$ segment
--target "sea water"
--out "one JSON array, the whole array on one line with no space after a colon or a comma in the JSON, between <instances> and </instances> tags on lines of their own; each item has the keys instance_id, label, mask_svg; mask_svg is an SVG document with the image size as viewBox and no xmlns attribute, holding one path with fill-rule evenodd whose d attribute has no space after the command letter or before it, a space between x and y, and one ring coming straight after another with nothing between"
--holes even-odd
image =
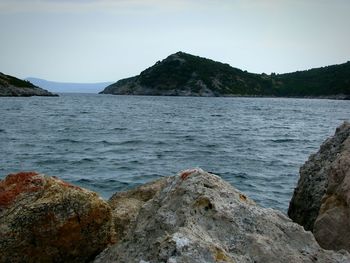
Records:
<instances>
[{"instance_id":1,"label":"sea water","mask_svg":"<svg viewBox=\"0 0 350 263\"><path fill-rule=\"evenodd\" d=\"M61 178L72 183L98 192L102 197L107 198L116 192L128 189L160 177L172 175L187 168L199 167L222 177L264 207L271 207L286 212L289 202L298 179L298 172L301 165L307 160L309 155L316 152L323 141L334 133L336 127L344 121L350 119L350 101L278 98L216 98L194 97L121 96L88 94L61 94L60 97L0 98L0 178L4 178L7 174L22 171L34 171Z\"/></svg>"}]
</instances>

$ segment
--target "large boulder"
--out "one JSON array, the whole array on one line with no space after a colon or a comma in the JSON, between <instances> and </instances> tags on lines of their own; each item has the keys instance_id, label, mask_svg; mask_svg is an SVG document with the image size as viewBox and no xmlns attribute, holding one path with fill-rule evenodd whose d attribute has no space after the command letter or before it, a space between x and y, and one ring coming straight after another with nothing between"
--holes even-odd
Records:
<instances>
[{"instance_id":1,"label":"large boulder","mask_svg":"<svg viewBox=\"0 0 350 263\"><path fill-rule=\"evenodd\" d=\"M305 227L305 229L313 231L314 235L321 246L327 249L346 249L350 252L350 146L350 123L346 122L336 129L335 135L324 142L317 153L310 156L309 160L301 167L299 180L289 207L288 214L292 220Z\"/></svg>"},{"instance_id":2,"label":"large boulder","mask_svg":"<svg viewBox=\"0 0 350 263\"><path fill-rule=\"evenodd\" d=\"M259 207L253 201L216 175L207 173L200 169L193 169L181 173L177 176L167 178L163 187L148 201L144 203L123 240L108 248L96 258L95 263L110 262L127 263L156 263L165 262L169 263L224 262L327 262L350 262L350 254L344 251L340 253L323 250L316 242L311 232L307 232L300 226L278 211Z\"/></svg>"},{"instance_id":3,"label":"large boulder","mask_svg":"<svg viewBox=\"0 0 350 263\"><path fill-rule=\"evenodd\" d=\"M288 209L288 214L291 219L303 226L307 230L312 231L322 203L322 198L326 192L328 184L328 179L332 165L343 149L343 142L350 136L350 123L346 122L337 128L334 136L326 140L321 146L318 152L310 156L308 160L300 169L300 176Z\"/></svg>"},{"instance_id":4,"label":"large boulder","mask_svg":"<svg viewBox=\"0 0 350 263\"><path fill-rule=\"evenodd\" d=\"M56 178L31 172L24 172L8 175L4 180L0 181L0 262L85 262L90 261L113 241L112 221L111 210L106 202L99 198L97 194L69 184Z\"/></svg>"},{"instance_id":5,"label":"large boulder","mask_svg":"<svg viewBox=\"0 0 350 263\"><path fill-rule=\"evenodd\" d=\"M141 208L147 201L151 199L165 186L166 182L166 178L162 178L155 181L148 183L142 185L134 189L128 191L118 192L109 199L108 203L112 209L113 220L116 237L117 242L123 239L126 235L130 229L130 227L136 218Z\"/></svg>"},{"instance_id":6,"label":"large boulder","mask_svg":"<svg viewBox=\"0 0 350 263\"><path fill-rule=\"evenodd\" d=\"M325 194L322 199L322 204L317 218L316 219L313 230L315 237L321 246L327 249L335 249L333 250L344 249L350 251L350 136L342 143L342 149L332 164L328 176L328 186ZM347 130L350 131L350 124Z\"/></svg>"}]
</instances>

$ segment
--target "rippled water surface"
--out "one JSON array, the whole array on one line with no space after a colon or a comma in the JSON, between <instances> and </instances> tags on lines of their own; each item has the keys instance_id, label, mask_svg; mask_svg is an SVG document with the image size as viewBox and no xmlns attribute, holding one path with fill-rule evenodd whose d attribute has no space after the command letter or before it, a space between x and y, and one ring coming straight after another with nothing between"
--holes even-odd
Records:
<instances>
[{"instance_id":1,"label":"rippled water surface","mask_svg":"<svg viewBox=\"0 0 350 263\"><path fill-rule=\"evenodd\" d=\"M334 133L335 127L350 117L350 101L261 98L216 98L125 96L74 94L63 94L57 98L34 97L30 98L0 98L0 178L20 170L35 170L50 175L54 175L81 186L97 191L105 198L117 191L123 190L160 177L174 174L181 170L192 167L199 167L219 175L247 194L263 206L276 208L285 212L298 178L298 170L312 152L317 151L322 141Z\"/></svg>"}]
</instances>

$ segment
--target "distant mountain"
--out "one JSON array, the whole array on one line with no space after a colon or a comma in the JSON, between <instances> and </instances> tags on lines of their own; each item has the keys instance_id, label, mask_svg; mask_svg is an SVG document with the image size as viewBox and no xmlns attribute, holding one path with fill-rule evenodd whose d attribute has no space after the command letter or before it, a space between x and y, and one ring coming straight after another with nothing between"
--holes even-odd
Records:
<instances>
[{"instance_id":1,"label":"distant mountain","mask_svg":"<svg viewBox=\"0 0 350 263\"><path fill-rule=\"evenodd\" d=\"M169 56L165 59L148 68L136 76L120 80L104 89L101 93L105 94L156 95L187 96L294 96L298 97L315 96L323 96L340 98L344 98L350 96L350 61L344 64L298 72L283 74L256 74L247 72L216 61L192 55L183 52L179 52Z\"/></svg>"},{"instance_id":2,"label":"distant mountain","mask_svg":"<svg viewBox=\"0 0 350 263\"><path fill-rule=\"evenodd\" d=\"M90 83L76 83L58 82L50 81L42 79L30 77L25 79L39 86L49 90L53 92L64 93L68 92L73 93L97 93L103 88L111 84L112 84L112 82Z\"/></svg>"},{"instance_id":3,"label":"distant mountain","mask_svg":"<svg viewBox=\"0 0 350 263\"><path fill-rule=\"evenodd\" d=\"M22 80L12 76L8 75L6 75L0 72L0 96L9 96L13 97L14 96L16 97L21 96L25 97L34 96L57 96L57 95L50 92L32 84L31 82Z\"/></svg>"}]
</instances>

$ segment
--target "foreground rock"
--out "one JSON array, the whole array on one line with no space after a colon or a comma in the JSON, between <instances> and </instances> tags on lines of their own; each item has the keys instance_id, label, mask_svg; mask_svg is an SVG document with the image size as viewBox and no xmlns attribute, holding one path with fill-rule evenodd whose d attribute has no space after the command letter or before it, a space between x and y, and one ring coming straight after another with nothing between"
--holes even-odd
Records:
<instances>
[{"instance_id":1,"label":"foreground rock","mask_svg":"<svg viewBox=\"0 0 350 263\"><path fill-rule=\"evenodd\" d=\"M114 223L114 227L116 234L116 241L122 240L126 235L130 229L130 227L137 217L139 212L141 208L147 201L151 199L163 188L164 188L168 178L163 178L153 182L142 185L134 189L127 191L123 192L119 192L113 195L108 202L112 209L113 219Z\"/></svg>"},{"instance_id":2,"label":"foreground rock","mask_svg":"<svg viewBox=\"0 0 350 263\"><path fill-rule=\"evenodd\" d=\"M28 81L21 80L12 76L6 75L0 72L0 96L7 96L16 97L20 96L24 97L35 96L59 96L48 91L34 85Z\"/></svg>"},{"instance_id":3,"label":"foreground rock","mask_svg":"<svg viewBox=\"0 0 350 263\"><path fill-rule=\"evenodd\" d=\"M179 176L167 178L165 184L155 196L143 205L139 211L136 219L129 228L127 235L124 239L106 250L96 259L94 263L105 262L147 262L151 263L164 262L170 263L201 262L319 262L350 262L350 255L345 251L341 253L323 250L316 242L311 232L307 232L280 212L269 209L260 208L250 199L217 176L205 172L199 169L182 172Z\"/></svg>"},{"instance_id":4,"label":"foreground rock","mask_svg":"<svg viewBox=\"0 0 350 263\"><path fill-rule=\"evenodd\" d=\"M322 201L322 198L326 192L328 183L328 179L332 165L343 148L343 143L350 135L350 123L345 123L337 128L335 135L324 142L317 153L310 156L308 161L300 168L300 177L289 206L288 215L296 222L305 227L306 230L313 230L314 223L319 213Z\"/></svg>"},{"instance_id":5,"label":"foreground rock","mask_svg":"<svg viewBox=\"0 0 350 263\"><path fill-rule=\"evenodd\" d=\"M111 224L112 226L111 212L109 206L94 193L71 185L55 178L30 172L9 175L0 183L0 262L86 262L91 260L112 241Z\"/></svg>"},{"instance_id":6,"label":"foreground rock","mask_svg":"<svg viewBox=\"0 0 350 263\"><path fill-rule=\"evenodd\" d=\"M300 178L289 208L288 214L292 219L305 227L305 229L312 230L317 240L321 246L327 249L346 249L350 252L350 152L350 123L345 122L344 124L337 128L335 135L323 143L318 153L311 156L300 170Z\"/></svg>"}]
</instances>

